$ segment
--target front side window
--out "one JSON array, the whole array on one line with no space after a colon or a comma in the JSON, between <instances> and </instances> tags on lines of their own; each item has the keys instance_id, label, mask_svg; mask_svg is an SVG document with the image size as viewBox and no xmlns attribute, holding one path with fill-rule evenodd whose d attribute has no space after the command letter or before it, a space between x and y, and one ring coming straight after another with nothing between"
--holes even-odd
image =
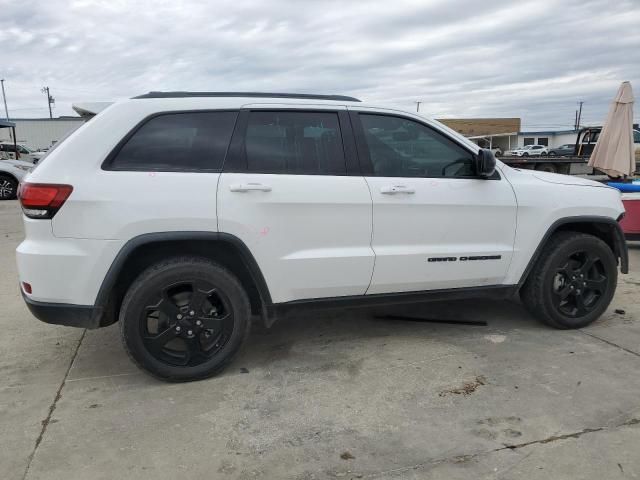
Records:
<instances>
[{"instance_id":1,"label":"front side window","mask_svg":"<svg viewBox=\"0 0 640 480\"><path fill-rule=\"evenodd\" d=\"M404 118L383 115L359 114L362 124L373 169L374 176L403 177L461 177L474 176L473 158L471 153L443 135L424 125Z\"/></svg>"},{"instance_id":2,"label":"front side window","mask_svg":"<svg viewBox=\"0 0 640 480\"><path fill-rule=\"evenodd\" d=\"M220 170L233 132L237 112L198 112L196 113L181 113L163 114L150 119L134 132L107 167L112 170L175 171L213 171Z\"/></svg>"},{"instance_id":3,"label":"front side window","mask_svg":"<svg viewBox=\"0 0 640 480\"><path fill-rule=\"evenodd\" d=\"M248 172L256 173L314 175L346 175L345 157L337 113L329 112L255 111L250 113L245 140L245 148Z\"/></svg>"}]
</instances>

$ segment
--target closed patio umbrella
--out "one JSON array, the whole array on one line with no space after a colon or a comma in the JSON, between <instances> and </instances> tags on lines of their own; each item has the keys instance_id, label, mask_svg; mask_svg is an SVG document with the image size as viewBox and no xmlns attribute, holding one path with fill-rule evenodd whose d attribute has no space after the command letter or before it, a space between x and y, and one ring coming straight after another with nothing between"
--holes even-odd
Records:
<instances>
[{"instance_id":1,"label":"closed patio umbrella","mask_svg":"<svg viewBox=\"0 0 640 480\"><path fill-rule=\"evenodd\" d=\"M630 82L624 81L621 85L610 108L608 115L590 159L588 165L602 171L611 177L623 177L630 176L635 168L633 130L633 106L634 98Z\"/></svg>"}]
</instances>

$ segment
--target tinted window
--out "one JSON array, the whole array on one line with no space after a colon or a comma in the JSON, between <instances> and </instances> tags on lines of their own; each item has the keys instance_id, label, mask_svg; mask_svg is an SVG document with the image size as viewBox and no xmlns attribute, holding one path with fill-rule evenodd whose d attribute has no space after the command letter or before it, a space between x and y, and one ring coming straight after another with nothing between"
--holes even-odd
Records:
<instances>
[{"instance_id":1,"label":"tinted window","mask_svg":"<svg viewBox=\"0 0 640 480\"><path fill-rule=\"evenodd\" d=\"M468 176L474 175L472 154L443 135L417 122L397 117L380 115L360 114L374 174L376 176L405 177L445 177Z\"/></svg>"},{"instance_id":2,"label":"tinted window","mask_svg":"<svg viewBox=\"0 0 640 480\"><path fill-rule=\"evenodd\" d=\"M634 143L640 143L640 131L633 130L635 131L633 132L634 138Z\"/></svg>"},{"instance_id":3,"label":"tinted window","mask_svg":"<svg viewBox=\"0 0 640 480\"><path fill-rule=\"evenodd\" d=\"M346 175L346 168L342 141L337 114L321 112L263 112L250 112L245 142L248 171L256 173L266 173L323 175Z\"/></svg>"},{"instance_id":4,"label":"tinted window","mask_svg":"<svg viewBox=\"0 0 640 480\"><path fill-rule=\"evenodd\" d=\"M171 171L217 170L221 168L234 126L237 112L200 112L190 113L164 114L150 119L136 131L120 150L109 166L111 169L120 170Z\"/></svg>"}]
</instances>

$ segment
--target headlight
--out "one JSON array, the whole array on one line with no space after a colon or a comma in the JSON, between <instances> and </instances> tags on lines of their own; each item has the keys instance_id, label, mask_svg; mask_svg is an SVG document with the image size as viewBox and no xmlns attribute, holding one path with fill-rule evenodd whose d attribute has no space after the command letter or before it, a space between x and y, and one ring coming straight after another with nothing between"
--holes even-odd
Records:
<instances>
[{"instance_id":1,"label":"headlight","mask_svg":"<svg viewBox=\"0 0 640 480\"><path fill-rule=\"evenodd\" d=\"M31 172L32 171L34 167L19 165L15 165L15 167L19 169L27 172Z\"/></svg>"}]
</instances>

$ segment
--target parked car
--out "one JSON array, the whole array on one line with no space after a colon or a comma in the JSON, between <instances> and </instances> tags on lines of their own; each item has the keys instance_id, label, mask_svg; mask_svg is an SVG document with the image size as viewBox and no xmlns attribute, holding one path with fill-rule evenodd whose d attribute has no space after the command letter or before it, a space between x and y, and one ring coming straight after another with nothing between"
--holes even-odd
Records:
<instances>
[{"instance_id":1,"label":"parked car","mask_svg":"<svg viewBox=\"0 0 640 480\"><path fill-rule=\"evenodd\" d=\"M16 198L19 183L23 180L26 175L33 170L34 166L32 163L19 160L10 160L0 160L0 200L7 200Z\"/></svg>"},{"instance_id":2,"label":"parked car","mask_svg":"<svg viewBox=\"0 0 640 480\"><path fill-rule=\"evenodd\" d=\"M45 155L45 152L37 151L29 149L26 145L21 144L17 144L17 156L16 153L16 146L11 142L0 142L0 159L17 159L35 164Z\"/></svg>"},{"instance_id":3,"label":"parked car","mask_svg":"<svg viewBox=\"0 0 640 480\"><path fill-rule=\"evenodd\" d=\"M505 151L505 155L508 156L517 156L518 152L524 149L524 147L520 146L515 146Z\"/></svg>"},{"instance_id":4,"label":"parked car","mask_svg":"<svg viewBox=\"0 0 640 480\"><path fill-rule=\"evenodd\" d=\"M548 150L546 146L540 145L527 145L517 152L516 155L524 157L529 156L543 156L548 155Z\"/></svg>"},{"instance_id":5,"label":"parked car","mask_svg":"<svg viewBox=\"0 0 640 480\"><path fill-rule=\"evenodd\" d=\"M566 144L556 147L550 149L548 153L549 156L573 156L575 153L575 144Z\"/></svg>"},{"instance_id":6,"label":"parked car","mask_svg":"<svg viewBox=\"0 0 640 480\"><path fill-rule=\"evenodd\" d=\"M449 299L458 301L477 297L507 299L519 293L526 307L550 327L582 328L600 317L614 296L618 272L628 273L628 250L618 221L624 212L618 190L581 178L510 168L464 137L441 124L412 113L367 106L352 97L284 94L155 92L112 104L56 147L21 186L20 199L26 223L26 237L16 250L22 295L33 315L46 322L93 329L119 322L124 346L135 363L154 376L174 382L209 377L225 367L247 338L253 313L268 326L284 314L311 308L340 308Z\"/></svg>"}]
</instances>

